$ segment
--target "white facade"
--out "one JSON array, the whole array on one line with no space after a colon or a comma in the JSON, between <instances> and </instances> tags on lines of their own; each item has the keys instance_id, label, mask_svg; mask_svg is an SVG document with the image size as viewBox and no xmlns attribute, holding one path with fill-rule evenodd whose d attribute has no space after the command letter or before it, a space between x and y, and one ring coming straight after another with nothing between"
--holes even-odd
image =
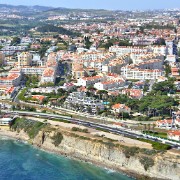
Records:
<instances>
[{"instance_id":1,"label":"white facade","mask_svg":"<svg viewBox=\"0 0 180 180\"><path fill-rule=\"evenodd\" d=\"M122 68L121 69L121 75L125 77L127 79L131 79L146 80L153 80L157 79L164 74L163 73L162 71L157 69L151 70L146 69L132 68L128 68L127 66Z\"/></svg>"},{"instance_id":2,"label":"white facade","mask_svg":"<svg viewBox=\"0 0 180 180\"><path fill-rule=\"evenodd\" d=\"M137 47L133 46L112 46L109 48L109 52L113 52L116 53L117 56L121 56L125 54L136 53L146 53L148 52L148 48Z\"/></svg>"},{"instance_id":3,"label":"white facade","mask_svg":"<svg viewBox=\"0 0 180 180\"><path fill-rule=\"evenodd\" d=\"M86 77L78 79L77 84L80 86L89 86L93 85L98 82L101 82L104 78L100 76L94 76L92 77Z\"/></svg>"},{"instance_id":4,"label":"white facade","mask_svg":"<svg viewBox=\"0 0 180 180\"><path fill-rule=\"evenodd\" d=\"M15 86L19 86L21 82L21 76L22 78L21 74L10 74L6 77L1 77L0 80L0 85Z\"/></svg>"},{"instance_id":5,"label":"white facade","mask_svg":"<svg viewBox=\"0 0 180 180\"><path fill-rule=\"evenodd\" d=\"M151 46L151 48L153 52L153 53L158 54L162 54L160 55L166 56L168 52L168 50L166 46L164 45L162 46Z\"/></svg>"},{"instance_id":6,"label":"white facade","mask_svg":"<svg viewBox=\"0 0 180 180\"><path fill-rule=\"evenodd\" d=\"M46 67L23 67L25 68L21 68L23 74L32 75L42 75L42 74Z\"/></svg>"},{"instance_id":7,"label":"white facade","mask_svg":"<svg viewBox=\"0 0 180 180\"><path fill-rule=\"evenodd\" d=\"M93 97L87 97L85 92L74 92L70 94L67 98L65 102L66 105L69 105L70 108L70 104L75 104L82 105L85 111L85 108L87 111L87 107L90 107L91 108L93 113L95 113L97 110L98 107L100 110L104 110L104 108L103 101L94 99Z\"/></svg>"},{"instance_id":8,"label":"white facade","mask_svg":"<svg viewBox=\"0 0 180 180\"><path fill-rule=\"evenodd\" d=\"M166 61L170 62L171 63L175 63L176 61L176 55L167 55Z\"/></svg>"},{"instance_id":9,"label":"white facade","mask_svg":"<svg viewBox=\"0 0 180 180\"><path fill-rule=\"evenodd\" d=\"M124 85L124 82L122 81L104 81L106 82L102 82L96 83L94 84L94 88L95 88L99 90L108 90L109 89L118 88Z\"/></svg>"}]
</instances>

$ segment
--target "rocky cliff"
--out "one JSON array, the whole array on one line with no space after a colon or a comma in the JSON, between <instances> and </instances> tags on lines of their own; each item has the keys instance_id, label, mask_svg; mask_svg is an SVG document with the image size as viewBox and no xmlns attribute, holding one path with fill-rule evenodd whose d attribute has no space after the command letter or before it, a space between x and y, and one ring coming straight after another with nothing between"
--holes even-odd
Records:
<instances>
[{"instance_id":1,"label":"rocky cliff","mask_svg":"<svg viewBox=\"0 0 180 180\"><path fill-rule=\"evenodd\" d=\"M104 140L94 137L88 137L87 134L70 132L62 130L56 128L49 130L44 129L39 132L36 137L32 140L32 144L44 149L76 158L101 165L107 167L122 171L129 172L146 176L150 177L150 179L155 179L155 178L176 180L180 180L180 156L170 153L160 152L156 152L152 150L134 147L128 147L120 145L119 142L115 142Z\"/></svg>"}]
</instances>

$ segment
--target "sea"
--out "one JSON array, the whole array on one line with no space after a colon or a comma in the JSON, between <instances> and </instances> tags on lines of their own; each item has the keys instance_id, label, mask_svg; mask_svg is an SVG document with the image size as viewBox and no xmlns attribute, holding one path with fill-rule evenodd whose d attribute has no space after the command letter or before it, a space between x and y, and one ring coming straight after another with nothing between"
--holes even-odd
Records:
<instances>
[{"instance_id":1,"label":"sea","mask_svg":"<svg viewBox=\"0 0 180 180\"><path fill-rule=\"evenodd\" d=\"M40 150L26 143L4 137L0 137L0 180L132 180L134 179L123 174L115 172L115 171L98 167L92 164L79 161L69 158Z\"/></svg>"}]
</instances>

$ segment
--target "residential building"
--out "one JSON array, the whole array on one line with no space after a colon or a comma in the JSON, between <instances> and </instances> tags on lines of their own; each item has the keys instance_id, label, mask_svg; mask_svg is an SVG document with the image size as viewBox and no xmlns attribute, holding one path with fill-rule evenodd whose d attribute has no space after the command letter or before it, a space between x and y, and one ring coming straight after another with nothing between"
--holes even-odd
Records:
<instances>
[{"instance_id":1,"label":"residential building","mask_svg":"<svg viewBox=\"0 0 180 180\"><path fill-rule=\"evenodd\" d=\"M173 121L171 120L173 119L163 119L165 120L160 120L156 121L156 126L160 128L168 128L166 129L171 128L172 128ZM180 120L178 117L176 120L175 118L174 124L175 126L179 126L180 128Z\"/></svg>"},{"instance_id":2,"label":"residential building","mask_svg":"<svg viewBox=\"0 0 180 180\"><path fill-rule=\"evenodd\" d=\"M94 88L98 89L99 90L108 90L116 88L123 87L125 83L123 80L120 80L116 81L107 81L99 82L94 84Z\"/></svg>"},{"instance_id":3,"label":"residential building","mask_svg":"<svg viewBox=\"0 0 180 180\"><path fill-rule=\"evenodd\" d=\"M144 80L155 80L159 78L159 77L163 75L163 74L162 70L156 69L147 69L133 68L130 66L124 66L126 67L122 67L121 70L121 75L127 79L131 79Z\"/></svg>"},{"instance_id":4,"label":"residential building","mask_svg":"<svg viewBox=\"0 0 180 180\"><path fill-rule=\"evenodd\" d=\"M77 84L80 86L86 86L84 87L89 86L93 86L95 83L100 82L105 78L101 76L93 76L91 77L85 77L78 79Z\"/></svg>"},{"instance_id":5,"label":"residential building","mask_svg":"<svg viewBox=\"0 0 180 180\"><path fill-rule=\"evenodd\" d=\"M96 113L98 109L100 110L104 110L104 106L103 101L99 100L94 99L96 98L91 97L87 97L85 92L72 92L74 93L69 93L71 94L67 97L65 103L64 101L64 106L67 108L73 109L82 108L82 111L85 112L92 111L92 113ZM90 109L90 110L87 109L91 108Z\"/></svg>"},{"instance_id":6,"label":"residential building","mask_svg":"<svg viewBox=\"0 0 180 180\"><path fill-rule=\"evenodd\" d=\"M21 78L22 78L21 74L11 74L11 73L6 77L0 77L0 85L15 86L19 86L21 82Z\"/></svg>"},{"instance_id":7,"label":"residential building","mask_svg":"<svg viewBox=\"0 0 180 180\"><path fill-rule=\"evenodd\" d=\"M27 66L29 67L22 67L21 69L23 74L32 75L42 75L44 71L46 68L45 66L41 66L35 67Z\"/></svg>"},{"instance_id":8,"label":"residential building","mask_svg":"<svg viewBox=\"0 0 180 180\"><path fill-rule=\"evenodd\" d=\"M31 66L32 64L32 54L31 54L28 52L23 52L19 55L18 56L18 67L20 67Z\"/></svg>"},{"instance_id":9,"label":"residential building","mask_svg":"<svg viewBox=\"0 0 180 180\"><path fill-rule=\"evenodd\" d=\"M132 98L139 99L141 99L143 96L143 91L139 89L123 89L122 92L122 94L126 95Z\"/></svg>"},{"instance_id":10,"label":"residential building","mask_svg":"<svg viewBox=\"0 0 180 180\"><path fill-rule=\"evenodd\" d=\"M176 141L180 141L180 130L172 130L167 133L168 139L175 140Z\"/></svg>"},{"instance_id":11,"label":"residential building","mask_svg":"<svg viewBox=\"0 0 180 180\"><path fill-rule=\"evenodd\" d=\"M129 107L124 104L116 104L112 106L112 112L117 113L126 113L130 114L131 110Z\"/></svg>"},{"instance_id":12,"label":"residential building","mask_svg":"<svg viewBox=\"0 0 180 180\"><path fill-rule=\"evenodd\" d=\"M50 67L48 68L46 68L43 72L41 79L41 82L39 83L43 84L50 83L55 83L56 76L56 72L54 68Z\"/></svg>"}]
</instances>

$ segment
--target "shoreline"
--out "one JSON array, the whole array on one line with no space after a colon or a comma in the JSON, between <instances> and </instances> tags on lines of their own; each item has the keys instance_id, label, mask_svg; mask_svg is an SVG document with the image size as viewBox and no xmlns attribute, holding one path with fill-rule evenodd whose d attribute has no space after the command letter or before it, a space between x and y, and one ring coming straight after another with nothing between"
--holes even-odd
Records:
<instances>
[{"instance_id":1,"label":"shoreline","mask_svg":"<svg viewBox=\"0 0 180 180\"><path fill-rule=\"evenodd\" d=\"M114 171L121 174L133 179L142 180L146 179L147 180L151 180L152 178L144 175L139 174L134 171L134 172L127 170L126 168L113 166L105 164L101 162L95 161L90 159L86 159L78 156L73 155L75 154L65 153L62 151L61 150L57 151L50 148L40 146L37 144L32 143L28 140L30 140L26 133L10 131L11 130L7 129L5 131L4 127L2 131L2 129L0 129L0 137L6 137L13 140L19 141L23 143L28 144L37 149L43 151L60 156L62 156L65 158L69 158L78 161L90 164L94 164L94 165L103 169L108 169L106 170ZM154 180L162 180L164 179L158 178L153 178Z\"/></svg>"},{"instance_id":2,"label":"shoreline","mask_svg":"<svg viewBox=\"0 0 180 180\"><path fill-rule=\"evenodd\" d=\"M112 171L116 172L133 179L136 180L138 175L137 173L135 176L135 173L127 172L124 170L119 170L106 165L106 166L94 161L84 160L86 159L81 158L71 155L58 151L52 150L53 149L37 146L39 145L29 143L28 140L25 139L21 137L22 138L17 138L17 137L7 133L9 132L16 133L12 131L9 131L5 134L4 135L0 129L0 137L9 139L10 140L18 141L19 142L30 145L32 147L50 154L52 154L66 158L81 162L89 164L94 165L105 170Z\"/></svg>"}]
</instances>

